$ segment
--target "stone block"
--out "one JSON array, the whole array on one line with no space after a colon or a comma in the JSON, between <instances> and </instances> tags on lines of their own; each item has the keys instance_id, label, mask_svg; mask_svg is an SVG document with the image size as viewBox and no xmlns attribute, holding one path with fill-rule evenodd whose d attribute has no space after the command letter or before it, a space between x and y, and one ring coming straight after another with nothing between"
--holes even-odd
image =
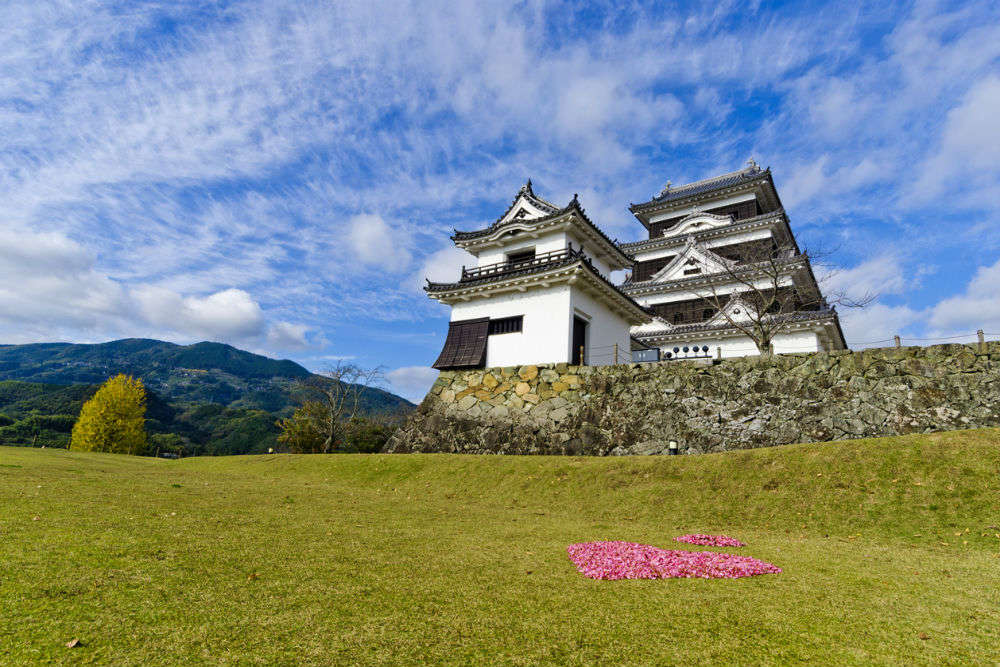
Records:
<instances>
[{"instance_id":1,"label":"stone block","mask_svg":"<svg viewBox=\"0 0 1000 667\"><path fill-rule=\"evenodd\" d=\"M539 374L539 370L537 366L533 365L527 365L521 367L517 375L523 380L528 381L535 379Z\"/></svg>"},{"instance_id":2,"label":"stone block","mask_svg":"<svg viewBox=\"0 0 1000 667\"><path fill-rule=\"evenodd\" d=\"M480 390L475 392L475 397L481 401L486 401L490 399L492 395L489 391L484 390Z\"/></svg>"},{"instance_id":3,"label":"stone block","mask_svg":"<svg viewBox=\"0 0 1000 667\"><path fill-rule=\"evenodd\" d=\"M458 401L458 408L461 410L468 410L479 401L475 396L471 395L466 395Z\"/></svg>"},{"instance_id":4,"label":"stone block","mask_svg":"<svg viewBox=\"0 0 1000 667\"><path fill-rule=\"evenodd\" d=\"M558 394L569 389L569 384L561 381L557 381L552 383L551 387L552 391Z\"/></svg>"},{"instance_id":5,"label":"stone block","mask_svg":"<svg viewBox=\"0 0 1000 667\"><path fill-rule=\"evenodd\" d=\"M514 390L517 395L522 397L526 394L530 392L531 388L526 382L520 382L515 385Z\"/></svg>"},{"instance_id":6,"label":"stone block","mask_svg":"<svg viewBox=\"0 0 1000 667\"><path fill-rule=\"evenodd\" d=\"M450 389L446 389L441 392L440 397L441 401L445 403L451 403L455 401L456 395L454 391Z\"/></svg>"},{"instance_id":7,"label":"stone block","mask_svg":"<svg viewBox=\"0 0 1000 667\"><path fill-rule=\"evenodd\" d=\"M551 369L545 369L540 371L540 376L542 381L550 383L557 381L559 378L559 374L555 371Z\"/></svg>"},{"instance_id":8,"label":"stone block","mask_svg":"<svg viewBox=\"0 0 1000 667\"><path fill-rule=\"evenodd\" d=\"M500 383L491 373L483 377L482 385L488 390L492 390L496 388Z\"/></svg>"},{"instance_id":9,"label":"stone block","mask_svg":"<svg viewBox=\"0 0 1000 667\"><path fill-rule=\"evenodd\" d=\"M537 394L531 393L527 393L522 396L522 399L527 403L536 404L540 402L540 398Z\"/></svg>"},{"instance_id":10,"label":"stone block","mask_svg":"<svg viewBox=\"0 0 1000 667\"><path fill-rule=\"evenodd\" d=\"M495 419L502 419L508 417L509 413L509 409L505 406L501 405L497 405L489 412L489 416Z\"/></svg>"}]
</instances>

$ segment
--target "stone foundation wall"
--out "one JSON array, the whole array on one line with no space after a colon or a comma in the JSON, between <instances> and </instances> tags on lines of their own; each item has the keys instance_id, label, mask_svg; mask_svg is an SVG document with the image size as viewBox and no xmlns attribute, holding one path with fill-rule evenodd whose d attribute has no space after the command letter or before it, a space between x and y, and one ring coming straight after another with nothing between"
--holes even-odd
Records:
<instances>
[{"instance_id":1,"label":"stone foundation wall","mask_svg":"<svg viewBox=\"0 0 1000 667\"><path fill-rule=\"evenodd\" d=\"M386 452L450 452L524 454L665 454L668 440L677 440L682 452L698 453L795 443L992 426L1000 426L1000 341L977 345L947 345L775 356L593 367L559 364L442 372L416 412L386 445Z\"/></svg>"}]
</instances>

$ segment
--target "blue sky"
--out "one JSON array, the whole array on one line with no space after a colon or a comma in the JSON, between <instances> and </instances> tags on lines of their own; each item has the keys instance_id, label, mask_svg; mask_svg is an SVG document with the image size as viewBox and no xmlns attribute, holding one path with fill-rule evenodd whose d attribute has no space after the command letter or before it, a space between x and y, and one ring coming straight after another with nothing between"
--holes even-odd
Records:
<instances>
[{"instance_id":1,"label":"blue sky","mask_svg":"<svg viewBox=\"0 0 1000 667\"><path fill-rule=\"evenodd\" d=\"M770 167L801 244L833 251L830 286L881 295L866 311L841 313L850 345L861 346L899 332L912 339L1000 331L1000 15L996 3L715 3L459 3L143 2L6 2L0 15L0 342L96 341L145 335L179 342L218 340L272 356L293 358L315 371L340 358L386 367L393 390L414 399L422 396L446 330L447 311L420 292L424 276L447 280L466 261L447 239L452 229L476 229L496 219L528 176L541 196L563 204L577 191L590 216L613 237L633 241L643 234L626 205L647 200L669 180L676 184L739 168L751 157Z\"/></svg>"}]
</instances>

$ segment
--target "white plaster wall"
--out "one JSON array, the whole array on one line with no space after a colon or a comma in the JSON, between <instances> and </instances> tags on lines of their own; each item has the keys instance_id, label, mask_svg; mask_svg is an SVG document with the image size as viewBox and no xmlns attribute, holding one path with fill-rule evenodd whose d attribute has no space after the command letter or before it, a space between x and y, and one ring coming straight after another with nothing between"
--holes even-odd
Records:
<instances>
[{"instance_id":1,"label":"white plaster wall","mask_svg":"<svg viewBox=\"0 0 1000 667\"><path fill-rule=\"evenodd\" d=\"M689 206L672 210L667 212L659 213L650 217L650 223L667 219L686 215L697 210L701 210L712 209L755 199L754 192L747 193L713 201L707 202L700 202L696 205Z\"/></svg>"},{"instance_id":2,"label":"white plaster wall","mask_svg":"<svg viewBox=\"0 0 1000 667\"><path fill-rule=\"evenodd\" d=\"M660 344L661 354L665 359L666 352L673 352L674 347L682 348L679 357L684 358L683 346L700 346L708 345L711 357L716 358L718 346L722 348L722 357L726 358L758 355L758 351L752 339L746 336L733 336L717 338L699 338L679 336L675 342ZM820 336L814 331L780 332L774 339L775 354L816 352L824 349Z\"/></svg>"},{"instance_id":3,"label":"white plaster wall","mask_svg":"<svg viewBox=\"0 0 1000 667\"><path fill-rule=\"evenodd\" d=\"M570 286L557 286L549 288L536 288L523 292L516 292L456 303L452 306L451 321L489 317L494 319L519 315L523 316L522 332L488 336L486 367L509 366L527 364L567 362L571 332L567 326L570 309Z\"/></svg>"},{"instance_id":4,"label":"white plaster wall","mask_svg":"<svg viewBox=\"0 0 1000 667\"><path fill-rule=\"evenodd\" d=\"M523 232L513 237L504 237L505 244L501 247L494 247L482 250L478 256L478 266L482 266L506 261L506 257L509 253L534 247L536 254L565 249L568 242L566 232L560 231L548 234L544 234L532 239L528 234ZM574 243L574 247L578 247L578 244ZM505 240L509 238L509 243Z\"/></svg>"},{"instance_id":5,"label":"white plaster wall","mask_svg":"<svg viewBox=\"0 0 1000 667\"><path fill-rule=\"evenodd\" d=\"M575 287L571 293L571 314L569 318L568 331L569 341L572 342L572 315L579 316L588 321L585 360L588 365L610 365L614 363L613 347L616 342L619 348L618 363L630 363L630 326L625 320L588 294Z\"/></svg>"}]
</instances>

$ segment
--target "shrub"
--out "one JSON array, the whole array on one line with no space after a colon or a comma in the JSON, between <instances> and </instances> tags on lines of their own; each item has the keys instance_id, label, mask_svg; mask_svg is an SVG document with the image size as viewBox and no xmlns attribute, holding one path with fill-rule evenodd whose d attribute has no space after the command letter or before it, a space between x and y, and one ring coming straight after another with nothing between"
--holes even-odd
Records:
<instances>
[{"instance_id":1,"label":"shrub","mask_svg":"<svg viewBox=\"0 0 1000 667\"><path fill-rule=\"evenodd\" d=\"M121 374L110 379L101 386L91 399L83 405L78 419L72 430L70 449L82 451L98 451L131 454L142 454L146 448L147 440L144 425L146 402L145 390L141 380Z\"/></svg>"}]
</instances>

